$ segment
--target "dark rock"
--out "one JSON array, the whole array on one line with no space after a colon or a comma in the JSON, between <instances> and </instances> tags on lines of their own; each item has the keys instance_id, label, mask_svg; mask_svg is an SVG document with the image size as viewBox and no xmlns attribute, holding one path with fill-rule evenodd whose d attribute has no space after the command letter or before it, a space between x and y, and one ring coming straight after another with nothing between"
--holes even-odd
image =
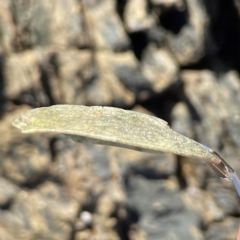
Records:
<instances>
[{"instance_id":1,"label":"dark rock","mask_svg":"<svg viewBox=\"0 0 240 240\"><path fill-rule=\"evenodd\" d=\"M198 160L188 159L184 157L179 157L179 165L181 168L180 176L184 178L184 181L187 186L187 187L200 188L204 186L205 187L207 175L208 177L209 168L206 163ZM190 138L195 138L195 133L194 133L192 124L193 124L191 115L186 103L182 102L180 102L176 104L172 110L171 117L171 127L176 131L181 134Z\"/></svg>"},{"instance_id":2,"label":"dark rock","mask_svg":"<svg viewBox=\"0 0 240 240\"><path fill-rule=\"evenodd\" d=\"M238 0L234 0L234 3L237 9L239 14L240 14L240 1Z\"/></svg>"},{"instance_id":3,"label":"dark rock","mask_svg":"<svg viewBox=\"0 0 240 240\"><path fill-rule=\"evenodd\" d=\"M172 53L177 60L180 65L190 65L197 62L204 56L205 52L205 41L206 41L205 37L207 33L208 27L208 17L205 9L201 1L195 0L187 0L185 7L176 10L175 15L180 17L174 17L175 25L182 23L182 26L179 26L179 30L174 30L175 26L171 27L166 36L167 38L167 43ZM171 15L167 18L169 19Z\"/></svg>"},{"instance_id":4,"label":"dark rock","mask_svg":"<svg viewBox=\"0 0 240 240\"><path fill-rule=\"evenodd\" d=\"M145 232L147 236L147 239L159 239L159 235L163 239L204 239L199 229L201 220L200 215L193 209L188 209L184 204L179 195L179 191L175 190L171 190L166 187L166 182L163 180L153 180L149 181L140 176L135 176L130 179L126 187L128 204L138 212L139 212L140 218L138 224Z\"/></svg>"},{"instance_id":5,"label":"dark rock","mask_svg":"<svg viewBox=\"0 0 240 240\"><path fill-rule=\"evenodd\" d=\"M174 156L170 154L164 154L160 155L160 154L155 155L151 154L141 154L143 156L138 156L139 154L135 153L137 154L131 154L136 157L132 159L131 160L129 172L131 174L138 174L142 175L148 179L165 179L170 176L175 174L176 172L176 161L175 156Z\"/></svg>"}]
</instances>

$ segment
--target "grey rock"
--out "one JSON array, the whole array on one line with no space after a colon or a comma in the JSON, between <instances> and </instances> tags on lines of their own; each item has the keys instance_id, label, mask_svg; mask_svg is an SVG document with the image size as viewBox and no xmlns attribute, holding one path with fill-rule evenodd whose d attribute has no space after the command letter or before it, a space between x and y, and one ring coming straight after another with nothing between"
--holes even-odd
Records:
<instances>
[{"instance_id":1,"label":"grey rock","mask_svg":"<svg viewBox=\"0 0 240 240\"><path fill-rule=\"evenodd\" d=\"M215 199L215 200L225 213L225 214L234 216L240 212L239 201L239 197L236 192L231 182L228 182L224 181L220 182L215 179L211 179L210 181L209 179L207 186L207 190L212 193Z\"/></svg>"},{"instance_id":2,"label":"grey rock","mask_svg":"<svg viewBox=\"0 0 240 240\"><path fill-rule=\"evenodd\" d=\"M237 234L237 230L239 226L239 220L238 218L228 217L222 222L216 222L211 225L207 230L205 236L207 240L225 240L236 239Z\"/></svg>"},{"instance_id":3,"label":"grey rock","mask_svg":"<svg viewBox=\"0 0 240 240\"><path fill-rule=\"evenodd\" d=\"M85 1L83 5L86 16L86 21L87 27L93 43L94 47L98 49L119 50L129 48L130 42L126 34L122 23L120 19L115 10L116 4L116 0L100 0L102 1L94 0Z\"/></svg>"},{"instance_id":4,"label":"grey rock","mask_svg":"<svg viewBox=\"0 0 240 240\"><path fill-rule=\"evenodd\" d=\"M14 198L20 190L20 188L19 187L8 180L2 177L0 177L0 206L6 207L6 206L10 205Z\"/></svg>"},{"instance_id":5,"label":"grey rock","mask_svg":"<svg viewBox=\"0 0 240 240\"><path fill-rule=\"evenodd\" d=\"M199 229L201 220L199 213L192 209L191 210L186 207L181 199L177 190L171 190L166 187L166 182L163 180L153 180L149 181L140 176L130 177L126 190L128 199L128 204L138 212L139 212L139 225L145 232L148 240L159 239L160 236L163 239L204 239ZM195 228L195 233L190 230Z\"/></svg>"},{"instance_id":6,"label":"grey rock","mask_svg":"<svg viewBox=\"0 0 240 240\"><path fill-rule=\"evenodd\" d=\"M87 98L88 103L92 105L109 105L111 104L119 106L125 106L130 105L134 102L135 98L134 94L121 82L117 74L124 75L118 72L117 73L117 68L120 68L119 63L121 59L125 58L124 64L131 64L129 68L131 72L131 68L134 70L136 62L134 60L133 55L125 54L121 54L115 58L113 53L109 51L97 51L95 55L96 64L97 66L98 76L95 80L91 82L86 90ZM115 62L117 66L113 67Z\"/></svg>"},{"instance_id":7,"label":"grey rock","mask_svg":"<svg viewBox=\"0 0 240 240\"><path fill-rule=\"evenodd\" d=\"M142 155L139 161L138 158L137 158L139 154L135 154L136 156L136 162L138 162L138 164L134 163L134 162L130 164L130 170L129 168L130 173L139 174L143 175L144 176L149 179L164 179L175 174L176 172L176 166L177 166L175 157L173 155L169 154L160 154L154 155L146 154L142 154L143 156Z\"/></svg>"},{"instance_id":8,"label":"grey rock","mask_svg":"<svg viewBox=\"0 0 240 240\"><path fill-rule=\"evenodd\" d=\"M223 221L226 216L225 212L218 203L214 197L211 193L205 190L203 190L197 187L192 186L188 186L187 188L182 191L181 191L180 195L182 200L187 208L190 210L192 209L200 214L202 227L205 228L209 226L214 222L218 222Z\"/></svg>"},{"instance_id":9,"label":"grey rock","mask_svg":"<svg viewBox=\"0 0 240 240\"><path fill-rule=\"evenodd\" d=\"M192 64L197 62L204 56L205 52L205 41L206 41L205 37L207 32L208 26L208 17L205 9L201 1L195 0L187 0L186 3L185 9L183 8L179 11L185 11L186 15L188 12L188 19L185 25L183 25L178 34L169 31L166 36L167 40L167 44L180 65L187 65Z\"/></svg>"},{"instance_id":10,"label":"grey rock","mask_svg":"<svg viewBox=\"0 0 240 240\"><path fill-rule=\"evenodd\" d=\"M98 155L93 159L93 154L88 147L83 144L76 143L69 139L64 136L56 136L52 141L51 146L53 157L52 162L49 166L49 176L53 181L58 182L62 185L68 189L69 197L75 199L82 205L87 206L92 212L95 205L99 195L104 191L103 181L99 179L99 175L103 177L97 172L99 169L95 167L94 163L101 161L102 152L98 153Z\"/></svg>"},{"instance_id":11,"label":"grey rock","mask_svg":"<svg viewBox=\"0 0 240 240\"><path fill-rule=\"evenodd\" d=\"M41 62L41 65L44 76L43 80L48 86L51 98L54 103L75 104L87 104L86 99L87 99L86 92L88 86L96 74L96 70L94 66L94 62L93 55L92 51L88 50L79 50L74 48L60 51L52 51L44 57Z\"/></svg>"},{"instance_id":12,"label":"grey rock","mask_svg":"<svg viewBox=\"0 0 240 240\"><path fill-rule=\"evenodd\" d=\"M188 159L179 156L179 164L181 167L181 177L183 177L185 182L188 187L200 188L204 186L205 186L207 177L209 171L208 166L204 163L197 161L192 160L194 159ZM180 102L176 104L172 110L171 115L171 127L177 132L181 134L190 138L196 138L195 134L193 130L193 124L192 117L188 108L187 104L184 102Z\"/></svg>"},{"instance_id":13,"label":"grey rock","mask_svg":"<svg viewBox=\"0 0 240 240\"><path fill-rule=\"evenodd\" d=\"M149 45L145 50L143 54L141 65L143 76L148 80L154 91L158 93L164 90L172 84L176 82L177 81L178 65L174 60L173 56L171 54L167 49L161 48L157 48L153 45Z\"/></svg>"},{"instance_id":14,"label":"grey rock","mask_svg":"<svg viewBox=\"0 0 240 240\"><path fill-rule=\"evenodd\" d=\"M194 138L194 134L192 130L192 120L191 115L186 104L183 102L178 102L173 108L171 114L171 125L172 129L181 134L190 138Z\"/></svg>"},{"instance_id":15,"label":"grey rock","mask_svg":"<svg viewBox=\"0 0 240 240\"><path fill-rule=\"evenodd\" d=\"M113 53L106 51L105 53L101 52L97 53L96 57L99 71L99 79L106 82L107 78L103 78L107 72L112 75L113 79L117 78L119 80L115 84L113 83L116 87L119 85L119 91L121 86L126 95L129 91L129 97L125 96L126 99L130 97L130 93L136 95L138 99L144 100L151 95L153 91L153 87L150 82L146 79L142 73L140 64L134 55L132 51L128 51L119 53ZM114 86L110 87L114 89Z\"/></svg>"},{"instance_id":16,"label":"grey rock","mask_svg":"<svg viewBox=\"0 0 240 240\"><path fill-rule=\"evenodd\" d=\"M237 93L239 88L239 77L235 72L231 71L221 77L222 78L217 79L213 72L207 71L186 71L182 73L183 80L185 84L185 93L190 102L190 105L196 110L195 114L195 122L194 127L200 142L214 149L218 150L222 143L225 147L224 153L232 156L227 159L231 165L238 166L235 162L237 158L237 149L234 150L229 143L229 136L235 141L236 137L233 136L231 129L235 126L228 119L234 116L238 116L240 99ZM229 151L231 147L233 151Z\"/></svg>"},{"instance_id":17,"label":"grey rock","mask_svg":"<svg viewBox=\"0 0 240 240\"><path fill-rule=\"evenodd\" d=\"M81 45L81 41L84 42L84 34L82 30L82 21L81 16L79 13L79 6L77 0L72 0L68 1L64 0L56 2L42 1L36 1L30 2L25 0L20 2L18 1L12 1L12 7L15 20L18 30L19 45L23 48L31 46L35 47L38 46L46 46L53 45L61 47L66 47L70 45Z\"/></svg>"}]
</instances>

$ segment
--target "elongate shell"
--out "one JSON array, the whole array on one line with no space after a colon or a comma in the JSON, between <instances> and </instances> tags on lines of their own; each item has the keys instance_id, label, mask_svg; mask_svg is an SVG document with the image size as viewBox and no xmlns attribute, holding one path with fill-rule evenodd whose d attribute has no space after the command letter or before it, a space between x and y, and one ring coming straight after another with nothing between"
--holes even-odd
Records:
<instances>
[{"instance_id":1,"label":"elongate shell","mask_svg":"<svg viewBox=\"0 0 240 240\"><path fill-rule=\"evenodd\" d=\"M214 163L218 163L221 161L209 151L207 147L172 130L164 120L155 117L140 113L111 107L104 107L96 106L90 107L78 105L57 105L49 107L37 108L23 113L12 121L13 125L18 128L24 133L29 133L52 132L61 133L69 135L76 141L86 142L122 147L152 153L167 152L185 156L197 158Z\"/></svg>"}]
</instances>

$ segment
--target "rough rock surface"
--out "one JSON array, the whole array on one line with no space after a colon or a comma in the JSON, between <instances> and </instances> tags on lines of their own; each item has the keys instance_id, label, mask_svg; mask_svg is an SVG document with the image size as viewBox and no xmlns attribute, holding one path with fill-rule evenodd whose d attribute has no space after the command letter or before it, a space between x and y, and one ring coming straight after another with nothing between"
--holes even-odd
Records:
<instances>
[{"instance_id":1,"label":"rough rock surface","mask_svg":"<svg viewBox=\"0 0 240 240\"><path fill-rule=\"evenodd\" d=\"M68 0L56 1L38 0L32 1L0 0L0 207L0 240L35 239L93 240L98 239L120 240L191 239L236 239L240 218L239 197L231 183L218 178L206 164L193 159L167 154L146 154L118 148L76 143L62 135L38 135L22 134L11 125L11 120L27 109L58 104L104 105L132 109L162 118L175 130L216 150L240 175L240 107L240 44L240 0L228 1L202 0L92 0L86 1Z\"/></svg>"}]
</instances>

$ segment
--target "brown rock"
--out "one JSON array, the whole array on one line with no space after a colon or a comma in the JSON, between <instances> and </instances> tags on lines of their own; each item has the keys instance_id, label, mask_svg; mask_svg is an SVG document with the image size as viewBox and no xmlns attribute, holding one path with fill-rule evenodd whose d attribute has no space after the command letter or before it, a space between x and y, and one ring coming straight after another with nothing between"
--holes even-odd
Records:
<instances>
[{"instance_id":1,"label":"brown rock","mask_svg":"<svg viewBox=\"0 0 240 240\"><path fill-rule=\"evenodd\" d=\"M131 1L127 1L125 8L124 15L124 20L126 28L127 31L131 33L131 32L135 32L144 30L152 28L155 24L156 20L153 15L151 15L148 11L147 4L148 4L146 0L129 0Z\"/></svg>"},{"instance_id":2,"label":"brown rock","mask_svg":"<svg viewBox=\"0 0 240 240\"><path fill-rule=\"evenodd\" d=\"M196 211L201 215L202 219L202 223L205 227L208 226L214 222L223 220L225 216L225 213L223 209L218 204L215 200L212 194L206 191L204 191L198 188L193 187L189 187L180 193L180 194L183 201L187 209L191 210L192 211Z\"/></svg>"},{"instance_id":3,"label":"brown rock","mask_svg":"<svg viewBox=\"0 0 240 240\"><path fill-rule=\"evenodd\" d=\"M16 33L16 29L14 25L10 9L10 2L12 1L7 1L1 0L0 3L0 10L1 8L0 15L0 54L4 53L7 54L13 51L13 47L15 35Z\"/></svg>"},{"instance_id":4,"label":"brown rock","mask_svg":"<svg viewBox=\"0 0 240 240\"><path fill-rule=\"evenodd\" d=\"M182 78L184 82L184 89L193 113L195 118L194 127L199 141L218 151L221 146L221 154L228 163L239 173L239 154L237 134L238 125L239 105L240 101L238 92L240 88L239 81L239 76L234 71L230 71L218 78L214 73L206 70L202 71L182 71ZM224 210L225 214L233 215L239 212L238 201L238 197L233 185L231 182L224 181L220 181L212 171L208 170L208 174L214 178L206 182L207 188L211 192L219 206Z\"/></svg>"},{"instance_id":5,"label":"brown rock","mask_svg":"<svg viewBox=\"0 0 240 240\"><path fill-rule=\"evenodd\" d=\"M216 222L211 225L206 232L206 237L207 239L220 240L232 239L236 239L237 233L239 226L239 218L229 217L228 217L222 222Z\"/></svg>"},{"instance_id":6,"label":"brown rock","mask_svg":"<svg viewBox=\"0 0 240 240\"><path fill-rule=\"evenodd\" d=\"M0 126L0 130L4 137L0 141L0 152L1 156L0 165L0 174L5 177L19 184L30 184L40 180L44 176L46 175L50 161L50 155L48 145L48 139L43 136L23 136L20 132L15 130L11 125L12 118L22 111L28 109L28 107L23 107L15 111L11 114L7 114L2 121Z\"/></svg>"},{"instance_id":7,"label":"brown rock","mask_svg":"<svg viewBox=\"0 0 240 240\"><path fill-rule=\"evenodd\" d=\"M75 104L87 104L86 99L86 90L91 81L95 74L93 55L92 51L88 50L68 49L69 50L54 51L47 55L45 59L41 63L45 78L44 80L49 87L50 95L54 103Z\"/></svg>"},{"instance_id":8,"label":"brown rock","mask_svg":"<svg viewBox=\"0 0 240 240\"><path fill-rule=\"evenodd\" d=\"M4 68L4 74L5 78L4 85L4 93L6 98L10 100L16 100L19 102L32 105L34 106L45 105L49 104L49 99L44 90L40 80L41 78L41 73L39 65L40 64L40 60L42 56L42 52L36 51L27 51L17 54L12 54L7 57L5 61Z\"/></svg>"},{"instance_id":9,"label":"brown rock","mask_svg":"<svg viewBox=\"0 0 240 240\"><path fill-rule=\"evenodd\" d=\"M220 139L224 140L223 134L224 128L221 122L239 113L239 106L240 100L239 95L234 93L239 91L240 88L238 75L234 71L230 71L218 80L213 72L205 70L206 71L182 71L182 78L185 84L185 88L184 89L187 97L195 110L195 116L196 120L194 125L198 135L199 141L210 147L214 149L218 149ZM207 132L209 134L204 134Z\"/></svg>"},{"instance_id":10,"label":"brown rock","mask_svg":"<svg viewBox=\"0 0 240 240\"><path fill-rule=\"evenodd\" d=\"M0 218L0 227L1 239L17 239L21 240L40 239L49 239L54 240L59 238L68 240L70 238L72 231L71 225L76 217L79 207L76 201L69 198L66 191L62 187L50 182L46 182L36 190L28 191L22 191L15 200L10 211L1 211Z\"/></svg>"}]
</instances>

